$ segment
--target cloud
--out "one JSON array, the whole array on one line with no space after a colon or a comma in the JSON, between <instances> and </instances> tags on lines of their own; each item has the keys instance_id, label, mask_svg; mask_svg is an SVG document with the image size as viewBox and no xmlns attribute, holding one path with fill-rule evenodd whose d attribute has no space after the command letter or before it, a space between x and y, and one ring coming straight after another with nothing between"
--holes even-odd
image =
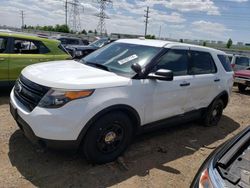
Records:
<instances>
[{"instance_id":1,"label":"cloud","mask_svg":"<svg viewBox=\"0 0 250 188\"><path fill-rule=\"evenodd\" d=\"M224 25L219 23L212 22L201 20L200 21L196 21L192 22L192 27L194 31L197 31L204 34L208 34L215 37L226 35L227 33L232 31L233 30L228 28Z\"/></svg>"},{"instance_id":2,"label":"cloud","mask_svg":"<svg viewBox=\"0 0 250 188\"><path fill-rule=\"evenodd\" d=\"M219 9L214 3L212 0L146 0L142 1L137 1L137 3L141 5L148 6L148 5L153 6L157 4L159 4L163 5L167 8L177 10L183 12L204 12L208 14L209 15L220 15Z\"/></svg>"}]
</instances>

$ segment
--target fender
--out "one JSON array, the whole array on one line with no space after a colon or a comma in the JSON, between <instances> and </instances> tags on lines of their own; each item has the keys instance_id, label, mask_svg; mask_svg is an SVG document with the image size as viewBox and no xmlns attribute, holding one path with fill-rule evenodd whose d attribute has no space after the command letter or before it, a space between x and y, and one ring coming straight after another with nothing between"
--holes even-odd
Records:
<instances>
[{"instance_id":1,"label":"fender","mask_svg":"<svg viewBox=\"0 0 250 188\"><path fill-rule=\"evenodd\" d=\"M106 108L99 112L89 120L81 131L77 139L78 144L80 145L86 134L91 125L96 121L102 116L112 111L121 111L125 113L130 117L132 121L134 126L135 126L135 133L136 133L141 124L141 120L139 115L137 111L135 109L128 105L122 104L117 104L119 105L114 105Z\"/></svg>"}]
</instances>

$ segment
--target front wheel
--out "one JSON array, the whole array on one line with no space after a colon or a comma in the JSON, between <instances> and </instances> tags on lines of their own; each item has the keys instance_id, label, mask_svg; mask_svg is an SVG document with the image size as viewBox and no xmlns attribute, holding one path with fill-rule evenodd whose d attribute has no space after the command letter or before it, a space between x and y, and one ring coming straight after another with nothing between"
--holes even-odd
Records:
<instances>
[{"instance_id":1,"label":"front wheel","mask_svg":"<svg viewBox=\"0 0 250 188\"><path fill-rule=\"evenodd\" d=\"M223 112L224 106L224 104L222 100L220 99L216 100L208 107L208 108L204 115L203 124L206 126L216 126L220 120Z\"/></svg>"},{"instance_id":2,"label":"front wheel","mask_svg":"<svg viewBox=\"0 0 250 188\"><path fill-rule=\"evenodd\" d=\"M133 128L132 123L128 116L121 112L113 112L105 115L100 118L96 122L95 121L87 132L81 148L86 158L89 162L94 163L101 164L113 161L124 152L127 147L130 143L132 139L133 133Z\"/></svg>"}]
</instances>

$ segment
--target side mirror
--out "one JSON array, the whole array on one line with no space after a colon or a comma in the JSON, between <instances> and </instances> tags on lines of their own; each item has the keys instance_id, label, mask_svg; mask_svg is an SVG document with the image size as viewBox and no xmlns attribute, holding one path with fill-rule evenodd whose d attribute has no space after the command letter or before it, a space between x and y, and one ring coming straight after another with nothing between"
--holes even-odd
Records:
<instances>
[{"instance_id":1,"label":"side mirror","mask_svg":"<svg viewBox=\"0 0 250 188\"><path fill-rule=\"evenodd\" d=\"M160 69L158 70L154 73L150 73L148 76L148 78L153 79L161 80L166 81L172 81L174 77L173 72L170 70L164 69Z\"/></svg>"},{"instance_id":2,"label":"side mirror","mask_svg":"<svg viewBox=\"0 0 250 188\"><path fill-rule=\"evenodd\" d=\"M138 63L134 63L131 65L131 69L138 74L141 74L142 69L140 65Z\"/></svg>"}]
</instances>

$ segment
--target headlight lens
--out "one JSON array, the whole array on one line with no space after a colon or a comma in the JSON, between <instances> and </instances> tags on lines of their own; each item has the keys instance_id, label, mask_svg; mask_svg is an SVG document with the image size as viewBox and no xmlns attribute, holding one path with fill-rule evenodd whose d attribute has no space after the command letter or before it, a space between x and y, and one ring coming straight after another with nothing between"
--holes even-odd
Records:
<instances>
[{"instance_id":1,"label":"headlight lens","mask_svg":"<svg viewBox=\"0 0 250 188\"><path fill-rule=\"evenodd\" d=\"M58 108L73 100L87 97L91 95L95 91L93 90L73 91L64 91L51 89L41 100L38 105L38 106L46 108Z\"/></svg>"}]
</instances>

